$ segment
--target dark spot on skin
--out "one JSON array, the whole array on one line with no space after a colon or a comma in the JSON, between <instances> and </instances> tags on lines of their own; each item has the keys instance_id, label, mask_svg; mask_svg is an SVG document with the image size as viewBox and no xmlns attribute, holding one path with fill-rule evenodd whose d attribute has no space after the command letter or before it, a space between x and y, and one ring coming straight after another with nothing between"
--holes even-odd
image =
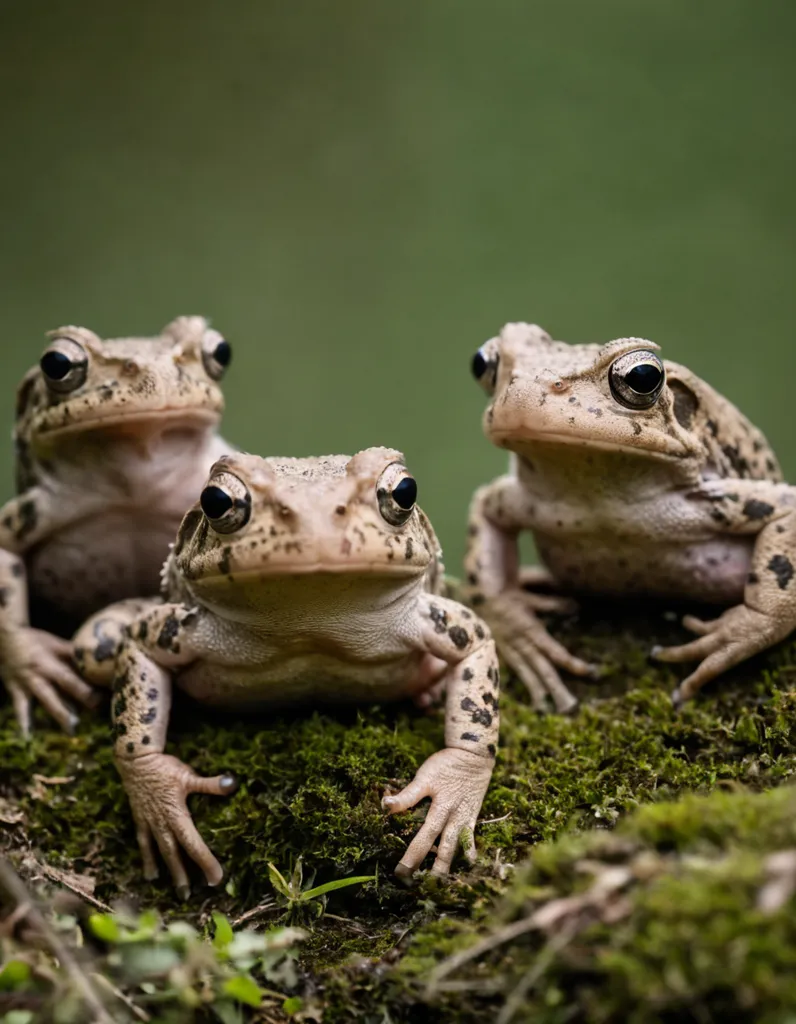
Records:
<instances>
[{"instance_id":1,"label":"dark spot on skin","mask_svg":"<svg viewBox=\"0 0 796 1024\"><path fill-rule=\"evenodd\" d=\"M149 745L151 741L151 738L149 734L147 734L143 736L141 741L142 745Z\"/></svg>"},{"instance_id":2,"label":"dark spot on skin","mask_svg":"<svg viewBox=\"0 0 796 1024\"><path fill-rule=\"evenodd\" d=\"M467 646L470 641L470 637L466 630L459 626L452 626L448 631L448 636L456 647L461 650Z\"/></svg>"},{"instance_id":3,"label":"dark spot on skin","mask_svg":"<svg viewBox=\"0 0 796 1024\"><path fill-rule=\"evenodd\" d=\"M127 752L131 753L135 750L133 741L129 741L126 746Z\"/></svg>"},{"instance_id":4,"label":"dark spot on skin","mask_svg":"<svg viewBox=\"0 0 796 1024\"><path fill-rule=\"evenodd\" d=\"M151 724L155 719L157 715L157 708L154 706L150 706L146 711L141 713L139 720L141 724Z\"/></svg>"},{"instance_id":5,"label":"dark spot on skin","mask_svg":"<svg viewBox=\"0 0 796 1024\"><path fill-rule=\"evenodd\" d=\"M577 397L575 396L571 396L568 400L569 404L573 404L577 402Z\"/></svg>"},{"instance_id":6,"label":"dark spot on skin","mask_svg":"<svg viewBox=\"0 0 796 1024\"><path fill-rule=\"evenodd\" d=\"M637 420L632 420L632 426L634 435L638 436L642 432L642 428L640 424Z\"/></svg>"},{"instance_id":7,"label":"dark spot on skin","mask_svg":"<svg viewBox=\"0 0 796 1024\"><path fill-rule=\"evenodd\" d=\"M120 692L114 701L112 707L112 714L114 718L120 717L127 709L127 701L123 693Z\"/></svg>"},{"instance_id":8,"label":"dark spot on skin","mask_svg":"<svg viewBox=\"0 0 796 1024\"><path fill-rule=\"evenodd\" d=\"M118 736L126 735L127 731L127 724L121 722L116 725L116 732Z\"/></svg>"},{"instance_id":9,"label":"dark spot on skin","mask_svg":"<svg viewBox=\"0 0 796 1024\"><path fill-rule=\"evenodd\" d=\"M747 579L747 583L752 584L757 584L759 581L759 575L753 571L748 573Z\"/></svg>"},{"instance_id":10,"label":"dark spot on skin","mask_svg":"<svg viewBox=\"0 0 796 1024\"><path fill-rule=\"evenodd\" d=\"M499 700L493 693L489 691L482 692L482 698L486 704L491 705L496 712L499 707Z\"/></svg>"},{"instance_id":11,"label":"dark spot on skin","mask_svg":"<svg viewBox=\"0 0 796 1024\"><path fill-rule=\"evenodd\" d=\"M169 615L163 625L157 640L157 645L163 649L167 649L171 648L174 640L179 631L179 623L174 615Z\"/></svg>"},{"instance_id":12,"label":"dark spot on skin","mask_svg":"<svg viewBox=\"0 0 796 1024\"><path fill-rule=\"evenodd\" d=\"M0 587L0 607L4 608L7 606L8 596L9 593L8 588Z\"/></svg>"},{"instance_id":13,"label":"dark spot on skin","mask_svg":"<svg viewBox=\"0 0 796 1024\"><path fill-rule=\"evenodd\" d=\"M749 520L758 520L766 518L774 512L774 506L762 501L754 499L747 500L743 507L743 513Z\"/></svg>"},{"instance_id":14,"label":"dark spot on skin","mask_svg":"<svg viewBox=\"0 0 796 1024\"><path fill-rule=\"evenodd\" d=\"M734 493L728 493L724 495L724 496L727 501L735 502L739 502L739 495Z\"/></svg>"},{"instance_id":15,"label":"dark spot on skin","mask_svg":"<svg viewBox=\"0 0 796 1024\"><path fill-rule=\"evenodd\" d=\"M157 701L159 694L157 688L152 687L147 691L147 695L148 700L153 701Z\"/></svg>"},{"instance_id":16,"label":"dark spot on skin","mask_svg":"<svg viewBox=\"0 0 796 1024\"><path fill-rule=\"evenodd\" d=\"M490 711L484 708L474 710L471 717L471 721L475 724L479 724L485 727L492 725L492 715Z\"/></svg>"},{"instance_id":17,"label":"dark spot on skin","mask_svg":"<svg viewBox=\"0 0 796 1024\"><path fill-rule=\"evenodd\" d=\"M483 640L485 637L485 632L483 628L480 624L476 624L474 628L475 635L479 640Z\"/></svg>"},{"instance_id":18,"label":"dark spot on skin","mask_svg":"<svg viewBox=\"0 0 796 1024\"><path fill-rule=\"evenodd\" d=\"M496 757L496 748L494 744L490 743L489 745L488 743L487 749L489 753L492 757Z\"/></svg>"},{"instance_id":19,"label":"dark spot on skin","mask_svg":"<svg viewBox=\"0 0 796 1024\"><path fill-rule=\"evenodd\" d=\"M230 562L231 546L227 545L222 550L222 555L219 561L219 568L222 574L229 575L231 568ZM160 638L157 642L160 643Z\"/></svg>"},{"instance_id":20,"label":"dark spot on skin","mask_svg":"<svg viewBox=\"0 0 796 1024\"><path fill-rule=\"evenodd\" d=\"M35 503L30 500L22 501L19 507L19 524L16 531L17 538L21 540L28 536L36 528L38 519Z\"/></svg>"},{"instance_id":21,"label":"dark spot on skin","mask_svg":"<svg viewBox=\"0 0 796 1024\"><path fill-rule=\"evenodd\" d=\"M145 641L148 635L148 623L144 620L140 622L137 633L140 640Z\"/></svg>"},{"instance_id":22,"label":"dark spot on skin","mask_svg":"<svg viewBox=\"0 0 796 1024\"><path fill-rule=\"evenodd\" d=\"M474 524L470 524L467 531L469 536L473 537L478 534L478 527Z\"/></svg>"},{"instance_id":23,"label":"dark spot on skin","mask_svg":"<svg viewBox=\"0 0 796 1024\"><path fill-rule=\"evenodd\" d=\"M711 517L717 522L724 525L728 525L729 521L727 517L720 509L716 508L712 508L710 512Z\"/></svg>"},{"instance_id":24,"label":"dark spot on skin","mask_svg":"<svg viewBox=\"0 0 796 1024\"><path fill-rule=\"evenodd\" d=\"M776 533L781 534L785 532L785 527L781 525L778 525L775 527Z\"/></svg>"},{"instance_id":25,"label":"dark spot on skin","mask_svg":"<svg viewBox=\"0 0 796 1024\"><path fill-rule=\"evenodd\" d=\"M475 607L482 605L485 601L484 595L480 593L476 593L471 596L470 600L470 604Z\"/></svg>"},{"instance_id":26,"label":"dark spot on skin","mask_svg":"<svg viewBox=\"0 0 796 1024\"><path fill-rule=\"evenodd\" d=\"M785 591L794 575L794 568L791 562L785 555L777 554L772 557L767 567L775 575L779 588Z\"/></svg>"},{"instance_id":27,"label":"dark spot on skin","mask_svg":"<svg viewBox=\"0 0 796 1024\"><path fill-rule=\"evenodd\" d=\"M477 585L478 581L478 576L474 573L467 573L467 580L468 584L473 585Z\"/></svg>"},{"instance_id":28,"label":"dark spot on skin","mask_svg":"<svg viewBox=\"0 0 796 1024\"><path fill-rule=\"evenodd\" d=\"M93 656L96 662L99 663L109 660L115 657L117 650L117 643L112 637L108 637L104 632L104 624L103 620L99 620L93 624L93 633L98 642L93 651Z\"/></svg>"},{"instance_id":29,"label":"dark spot on skin","mask_svg":"<svg viewBox=\"0 0 796 1024\"><path fill-rule=\"evenodd\" d=\"M406 539L405 554L405 558L408 562L413 556L413 543L411 537Z\"/></svg>"},{"instance_id":30,"label":"dark spot on skin","mask_svg":"<svg viewBox=\"0 0 796 1024\"><path fill-rule=\"evenodd\" d=\"M596 417L600 417L604 414L601 409L596 407L588 407L587 410L589 413L595 415Z\"/></svg>"},{"instance_id":31,"label":"dark spot on skin","mask_svg":"<svg viewBox=\"0 0 796 1024\"><path fill-rule=\"evenodd\" d=\"M460 705L461 709L468 712L476 710L477 706L473 700L468 697L462 699Z\"/></svg>"},{"instance_id":32,"label":"dark spot on skin","mask_svg":"<svg viewBox=\"0 0 796 1024\"><path fill-rule=\"evenodd\" d=\"M465 668L462 673L462 679L467 682L471 681L473 677L473 671L469 668Z\"/></svg>"},{"instance_id":33,"label":"dark spot on skin","mask_svg":"<svg viewBox=\"0 0 796 1024\"><path fill-rule=\"evenodd\" d=\"M714 438L718 436L718 427L714 420L708 419L706 425L708 430Z\"/></svg>"},{"instance_id":34,"label":"dark spot on skin","mask_svg":"<svg viewBox=\"0 0 796 1024\"><path fill-rule=\"evenodd\" d=\"M479 742L480 736L469 732L465 732L460 735L461 740L473 742Z\"/></svg>"},{"instance_id":35,"label":"dark spot on skin","mask_svg":"<svg viewBox=\"0 0 796 1024\"><path fill-rule=\"evenodd\" d=\"M740 455L738 447L731 445L723 445L722 451L736 474L741 477L745 477L749 469L749 465L746 459Z\"/></svg>"},{"instance_id":36,"label":"dark spot on skin","mask_svg":"<svg viewBox=\"0 0 796 1024\"><path fill-rule=\"evenodd\" d=\"M669 387L673 397L673 409L676 419L684 428L689 429L692 425L698 406L698 400L693 391L680 381L674 380L669 380Z\"/></svg>"},{"instance_id":37,"label":"dark spot on skin","mask_svg":"<svg viewBox=\"0 0 796 1024\"><path fill-rule=\"evenodd\" d=\"M435 627L435 632L442 633L446 631L448 618L447 613L434 604L431 603L429 615Z\"/></svg>"},{"instance_id":38,"label":"dark spot on skin","mask_svg":"<svg viewBox=\"0 0 796 1024\"><path fill-rule=\"evenodd\" d=\"M767 471L771 474L775 474L777 472L777 468L775 464L771 458L767 458L765 463Z\"/></svg>"},{"instance_id":39,"label":"dark spot on skin","mask_svg":"<svg viewBox=\"0 0 796 1024\"><path fill-rule=\"evenodd\" d=\"M22 562L17 560L13 563L11 567L11 571L12 575L16 578L20 578L24 572L24 568Z\"/></svg>"}]
</instances>

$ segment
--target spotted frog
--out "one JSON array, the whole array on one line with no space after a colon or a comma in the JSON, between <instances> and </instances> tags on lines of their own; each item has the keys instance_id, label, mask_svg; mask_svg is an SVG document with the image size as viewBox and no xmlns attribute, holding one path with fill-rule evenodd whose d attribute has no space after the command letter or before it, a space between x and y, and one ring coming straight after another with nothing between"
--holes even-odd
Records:
<instances>
[{"instance_id":1,"label":"spotted frog","mask_svg":"<svg viewBox=\"0 0 796 1024\"><path fill-rule=\"evenodd\" d=\"M558 674L562 668L580 676L594 675L594 667L575 657L549 635L536 612L567 610L571 603L565 592L628 596L643 595L729 607L717 618L706 620L688 614L682 624L698 637L680 646L653 649L653 655L664 662L699 662L674 692L675 703L691 698L703 685L731 667L785 638L796 627L796 488L783 482L777 461L763 434L731 403L685 367L661 358L658 344L638 338L624 338L601 345L558 342L536 325L509 323L474 355L472 371L490 398L482 423L487 437L512 453L509 472L476 492L470 510L466 574L472 603L491 625L499 647L540 708L550 695L560 711L576 703ZM545 568L520 569L517 540L520 531L531 530Z\"/></svg>"},{"instance_id":2,"label":"spotted frog","mask_svg":"<svg viewBox=\"0 0 796 1024\"><path fill-rule=\"evenodd\" d=\"M102 339L86 327L66 326L54 331L40 362L25 375L18 389L15 433L17 496L0 508L0 675L10 695L22 732L30 732L31 700L37 700L64 729L72 729L77 717L62 695L89 705L95 692L73 671L69 635L88 615L120 598L158 593L160 569L181 518L193 501L213 461L231 448L216 434L224 403L219 384L232 355L229 343L200 316L174 319L157 337Z\"/></svg>"},{"instance_id":3,"label":"spotted frog","mask_svg":"<svg viewBox=\"0 0 796 1024\"><path fill-rule=\"evenodd\" d=\"M199 501L184 518L164 570L162 602L125 601L90 619L75 639L81 670L93 682L113 685L112 711L116 761L129 797L147 879L157 876L154 839L181 894L190 890L180 848L199 865L211 886L220 882L223 869L195 828L185 803L189 793L231 794L236 783L229 774L205 779L164 751L173 685L200 701L242 713L251 708L306 701L381 701L446 689L445 748L431 755L403 791L383 797L383 807L391 813L406 811L426 796L433 800L424 823L402 857L395 873L408 880L440 837L433 872L446 874L461 841L470 860L475 856L473 830L493 770L498 734L499 674L495 646L485 625L466 607L443 596L441 550L431 525L416 503L417 486L399 451L372 447L353 456L283 459L233 453L215 463ZM118 638L117 657L110 663L96 644L96 636Z\"/></svg>"}]
</instances>

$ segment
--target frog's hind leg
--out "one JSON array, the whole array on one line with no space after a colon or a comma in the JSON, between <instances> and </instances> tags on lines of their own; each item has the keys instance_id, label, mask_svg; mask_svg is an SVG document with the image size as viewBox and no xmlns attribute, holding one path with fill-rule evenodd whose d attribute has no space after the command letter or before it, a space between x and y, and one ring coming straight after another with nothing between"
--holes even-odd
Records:
<instances>
[{"instance_id":1,"label":"frog's hind leg","mask_svg":"<svg viewBox=\"0 0 796 1024\"><path fill-rule=\"evenodd\" d=\"M689 615L682 621L685 627L698 635L696 639L679 646L653 649L652 656L664 662L700 661L694 671L682 682L672 696L676 706L691 698L707 683L729 669L787 637L796 627L796 489L788 485L746 480L723 482L724 490L715 489L709 496L716 518L729 533L757 533L742 603L730 608L715 620L704 621Z\"/></svg>"},{"instance_id":2,"label":"frog's hind leg","mask_svg":"<svg viewBox=\"0 0 796 1024\"><path fill-rule=\"evenodd\" d=\"M87 620L73 637L73 658L80 674L92 684L110 688L114 677L114 669L127 626L149 609L161 603L158 599L129 599L110 605Z\"/></svg>"}]
</instances>

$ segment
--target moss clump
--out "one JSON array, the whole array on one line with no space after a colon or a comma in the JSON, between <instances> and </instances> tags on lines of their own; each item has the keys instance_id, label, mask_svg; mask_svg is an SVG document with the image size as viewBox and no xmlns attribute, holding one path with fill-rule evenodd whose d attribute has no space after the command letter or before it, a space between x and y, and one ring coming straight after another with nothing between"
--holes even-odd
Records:
<instances>
[{"instance_id":1,"label":"moss clump","mask_svg":"<svg viewBox=\"0 0 796 1024\"><path fill-rule=\"evenodd\" d=\"M724 792L641 808L610 833L594 832L540 845L477 930L449 921L435 921L417 934L390 980L392 1005L409 1006L425 999L448 1020L608 1021L695 1020L783 1021L796 1003L796 922L790 897L796 884L796 790L788 787L767 793ZM769 853L792 849L793 866L781 876ZM766 909L759 905L765 891L774 896Z\"/></svg>"},{"instance_id":2,"label":"moss clump","mask_svg":"<svg viewBox=\"0 0 796 1024\"><path fill-rule=\"evenodd\" d=\"M408 940L426 941L434 961L449 942L463 941L505 886L502 865L516 863L560 835L611 829L644 803L663 814L669 800L682 793L706 793L729 786L766 791L790 777L796 768L796 736L793 732L794 645L784 645L765 657L743 665L679 712L669 702L678 675L647 660L651 644L680 641L683 631L660 615L611 611L599 606L556 630L576 652L607 666L601 683L581 686L582 708L572 717L537 715L516 683L505 688L499 758L478 831L480 865L445 888L428 880L409 892L392 882L392 870L425 811L389 820L379 808L385 786L406 783L422 760L443 743L443 717L403 705L223 718L186 700L175 703L168 748L203 774L236 771L243 785L230 800L199 797L191 802L196 823L227 870L228 890L209 893L198 884L195 897L179 911L194 920L214 908L236 918L272 895L267 872L268 861L286 872L300 854L316 884L349 874L379 873L379 883L331 894L325 916L302 946L301 963L309 979L322 980L328 967L361 958L384 965L400 958ZM84 715L78 734L70 739L43 726L29 746L18 741L9 708L0 709L0 742L4 759L0 811L9 823L0 840L3 849L30 849L52 866L93 875L98 898L110 903L121 898L156 906L166 913L179 907L168 883L144 884L127 804L112 762L106 715ZM34 772L68 781L32 781ZM420 947L414 944L411 961L421 963ZM706 825L695 816L696 834ZM353 989L365 984L361 971Z\"/></svg>"}]
</instances>

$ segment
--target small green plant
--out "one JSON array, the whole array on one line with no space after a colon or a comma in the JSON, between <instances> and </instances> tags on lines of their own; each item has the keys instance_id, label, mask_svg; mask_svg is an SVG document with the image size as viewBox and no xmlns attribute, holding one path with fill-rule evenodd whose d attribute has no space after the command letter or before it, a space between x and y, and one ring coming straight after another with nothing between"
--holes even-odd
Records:
<instances>
[{"instance_id":1,"label":"small green plant","mask_svg":"<svg viewBox=\"0 0 796 1024\"><path fill-rule=\"evenodd\" d=\"M313 887L314 873L310 880L307 888L303 888L303 866L302 859L300 855L296 860L288 881L273 863L268 863L269 878L275 890L283 900L288 914L293 915L297 912L308 908L312 916L319 917L323 914L326 903L326 897L329 892L355 885L378 880L378 875L356 876L335 880Z\"/></svg>"}]
</instances>

